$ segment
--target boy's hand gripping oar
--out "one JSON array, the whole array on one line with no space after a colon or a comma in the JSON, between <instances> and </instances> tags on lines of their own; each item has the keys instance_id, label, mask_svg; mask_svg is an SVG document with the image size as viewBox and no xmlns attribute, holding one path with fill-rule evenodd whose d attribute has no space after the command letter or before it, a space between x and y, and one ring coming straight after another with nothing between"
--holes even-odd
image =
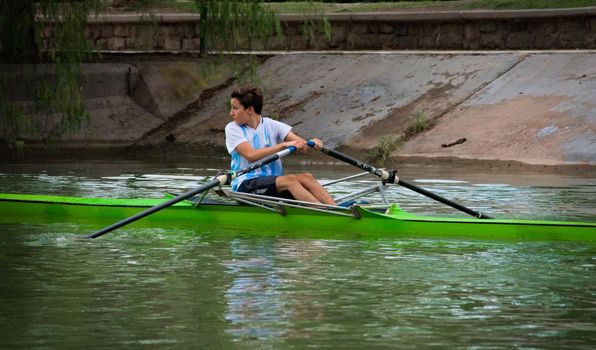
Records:
<instances>
[{"instance_id":1,"label":"boy's hand gripping oar","mask_svg":"<svg viewBox=\"0 0 596 350\"><path fill-rule=\"evenodd\" d=\"M408 182L403 180L398 177L395 170L389 172L383 169L376 168L367 164L342 153L326 147L321 147L320 150L328 155L376 175L380 177L383 182L397 184L435 200L459 210L480 219L492 219L492 217L466 207ZM310 140L306 143L311 147L316 147L314 141Z\"/></svg>"},{"instance_id":2,"label":"boy's hand gripping oar","mask_svg":"<svg viewBox=\"0 0 596 350\"><path fill-rule=\"evenodd\" d=\"M96 238L102 235L140 219L151 214L163 209L210 189L220 185L228 184L234 179L244 174L254 170L296 151L296 147L290 146L288 148L266 157L251 164L247 167L237 172L230 171L226 174L220 175L205 185L182 194L163 203L145 210L128 218L113 224L85 237L86 238Z\"/></svg>"}]
</instances>

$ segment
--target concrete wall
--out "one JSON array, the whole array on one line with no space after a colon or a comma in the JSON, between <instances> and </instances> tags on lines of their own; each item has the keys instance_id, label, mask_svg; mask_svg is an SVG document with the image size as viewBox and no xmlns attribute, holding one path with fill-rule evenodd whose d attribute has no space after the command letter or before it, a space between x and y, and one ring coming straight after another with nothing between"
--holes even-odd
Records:
<instances>
[{"instance_id":1,"label":"concrete wall","mask_svg":"<svg viewBox=\"0 0 596 350\"><path fill-rule=\"evenodd\" d=\"M303 34L304 17L300 15L280 15L284 32L284 37L272 37L267 46L255 49L280 50L369 50L373 49L394 50L426 50L430 49L453 50L468 50L487 49L492 50L515 49L596 49L596 7L587 8L554 10L426 12L334 14L326 15L332 26L331 42L325 41L320 33L313 38L306 38ZM134 14L91 17L86 35L98 50L109 51L156 51L197 52L200 44L197 14L162 14L154 16L151 21ZM49 22L42 32L42 42L47 46L50 40L51 32Z\"/></svg>"},{"instance_id":2,"label":"concrete wall","mask_svg":"<svg viewBox=\"0 0 596 350\"><path fill-rule=\"evenodd\" d=\"M140 76L137 68L128 64L82 64L81 71L84 77L82 81L82 91L86 99L100 98L119 95L126 95L131 96ZM39 87L38 82L43 81L49 84L55 84L56 75L55 70L53 65L40 64L39 65L27 64L23 65L17 64L8 64L0 66L0 74L6 85L11 87L4 92L7 99L13 101L25 101L35 95L34 90Z\"/></svg>"}]
</instances>

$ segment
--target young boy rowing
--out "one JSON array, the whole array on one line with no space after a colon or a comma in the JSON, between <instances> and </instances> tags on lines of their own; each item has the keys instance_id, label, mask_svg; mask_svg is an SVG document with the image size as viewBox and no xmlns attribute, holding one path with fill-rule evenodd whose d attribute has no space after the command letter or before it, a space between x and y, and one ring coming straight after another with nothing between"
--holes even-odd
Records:
<instances>
[{"instance_id":1,"label":"young boy rowing","mask_svg":"<svg viewBox=\"0 0 596 350\"><path fill-rule=\"evenodd\" d=\"M307 148L306 141L292 132L291 127L283 123L261 115L263 100L262 94L258 88L250 84L244 84L235 88L231 95L231 104L230 117L234 120L225 126L226 144L227 149L231 156L231 170L235 171L241 169L258 160L282 150L290 146L295 146L299 151ZM270 196L282 196L288 193L296 200L335 205L336 203L330 195L310 173L283 175L281 160L278 160L237 178L232 183L232 190ZM316 144L316 148L323 147L322 141L318 139L312 139Z\"/></svg>"}]
</instances>

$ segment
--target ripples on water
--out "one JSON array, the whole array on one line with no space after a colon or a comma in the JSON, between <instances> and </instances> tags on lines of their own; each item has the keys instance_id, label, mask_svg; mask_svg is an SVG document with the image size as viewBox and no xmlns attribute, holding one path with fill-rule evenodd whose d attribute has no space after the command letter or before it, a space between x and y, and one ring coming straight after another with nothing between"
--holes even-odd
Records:
<instances>
[{"instance_id":1,"label":"ripples on water","mask_svg":"<svg viewBox=\"0 0 596 350\"><path fill-rule=\"evenodd\" d=\"M551 242L492 242L451 240L381 239L370 241L263 238L209 229L200 231L175 228L143 229L125 228L93 241L79 239L80 234L94 228L67 224L29 225L0 225L0 348L146 348L261 348L284 349L313 347L334 349L391 348L514 348L592 349L596 341L596 248L595 244ZM448 176L408 176L418 185L496 216L571 218L594 221L595 191L593 179L560 177L505 181L488 176ZM217 170L175 166L164 168L133 163L114 170L104 164L67 166L63 168L1 168L0 191L114 197L159 196L165 191L180 192L211 179ZM397 189L390 195L409 210L424 213L456 215L452 211L403 189ZM366 178L330 188L336 195L376 182ZM346 175L346 169L318 174L326 181Z\"/></svg>"},{"instance_id":2,"label":"ripples on water","mask_svg":"<svg viewBox=\"0 0 596 350\"><path fill-rule=\"evenodd\" d=\"M509 218L550 219L596 221L596 178L532 174L502 175L448 172L440 168L404 168L401 176L419 186L459 203L496 217ZM220 164L221 168L181 166L176 164L164 165L130 162L116 163L91 162L87 163L61 163L38 165L19 164L0 167L0 192L54 194L93 197L162 197L164 192L180 193L210 181L221 169L225 169L226 163ZM421 214L461 215L457 211L400 186L392 186L387 193L387 200L397 202L406 210ZM348 194L354 191L379 184L375 177L371 175L328 186L329 191L336 197ZM312 171L323 183L357 173L352 167L340 167L335 171L318 172L316 168L293 168L293 171ZM378 195L367 198L374 202L381 200Z\"/></svg>"}]
</instances>

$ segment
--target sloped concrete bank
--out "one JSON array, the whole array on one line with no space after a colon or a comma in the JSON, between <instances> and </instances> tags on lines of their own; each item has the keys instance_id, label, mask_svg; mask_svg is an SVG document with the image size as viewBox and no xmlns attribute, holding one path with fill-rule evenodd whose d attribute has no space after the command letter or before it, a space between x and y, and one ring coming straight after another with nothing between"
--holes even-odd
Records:
<instances>
[{"instance_id":1,"label":"sloped concrete bank","mask_svg":"<svg viewBox=\"0 0 596 350\"><path fill-rule=\"evenodd\" d=\"M320 137L330 146L364 158L377 146L382 138L403 136L416 117L424 116L431 124L429 129L409 138L390 154L389 167L402 162L418 162L430 164L451 164L489 169L553 171L596 173L596 52L579 52L426 52L295 53L266 57L258 69L266 96L264 112L289 124L303 137ZM91 123L84 133L70 135L62 145L72 154L78 149L87 155L92 149L144 156L169 157L226 156L223 129L228 120L228 104L234 73L224 68L206 80L196 60L179 58L175 61L142 61L133 64L140 74L132 95L125 101L133 101L135 106L147 112L147 116L138 115L133 126L91 110ZM328 161L319 155L298 158L304 160ZM134 136L127 138L113 136L135 129ZM105 101L121 101L122 96L105 97ZM461 139L466 141L449 147L441 147Z\"/></svg>"},{"instance_id":2,"label":"sloped concrete bank","mask_svg":"<svg viewBox=\"0 0 596 350\"><path fill-rule=\"evenodd\" d=\"M424 115L435 126L411 138L391 154L395 159L438 162L481 160L485 162L505 163L507 167L523 165L536 166L569 166L573 168L596 165L596 53L531 53L517 52L450 54L434 53L422 54L389 52L385 53L336 54L310 53L272 56L259 68L266 94L265 112L294 126L295 131L306 137L317 136L325 140L330 147L337 147L361 156L367 156L370 150L378 145L382 137L402 135L418 114ZM211 102L186 121L155 133L150 137L139 140L138 145L158 145L169 136L174 136L176 143L190 145L199 143L223 149L223 128L228 121L226 104L231 88L226 87L212 97ZM464 137L466 142L450 147L440 147Z\"/></svg>"}]
</instances>

